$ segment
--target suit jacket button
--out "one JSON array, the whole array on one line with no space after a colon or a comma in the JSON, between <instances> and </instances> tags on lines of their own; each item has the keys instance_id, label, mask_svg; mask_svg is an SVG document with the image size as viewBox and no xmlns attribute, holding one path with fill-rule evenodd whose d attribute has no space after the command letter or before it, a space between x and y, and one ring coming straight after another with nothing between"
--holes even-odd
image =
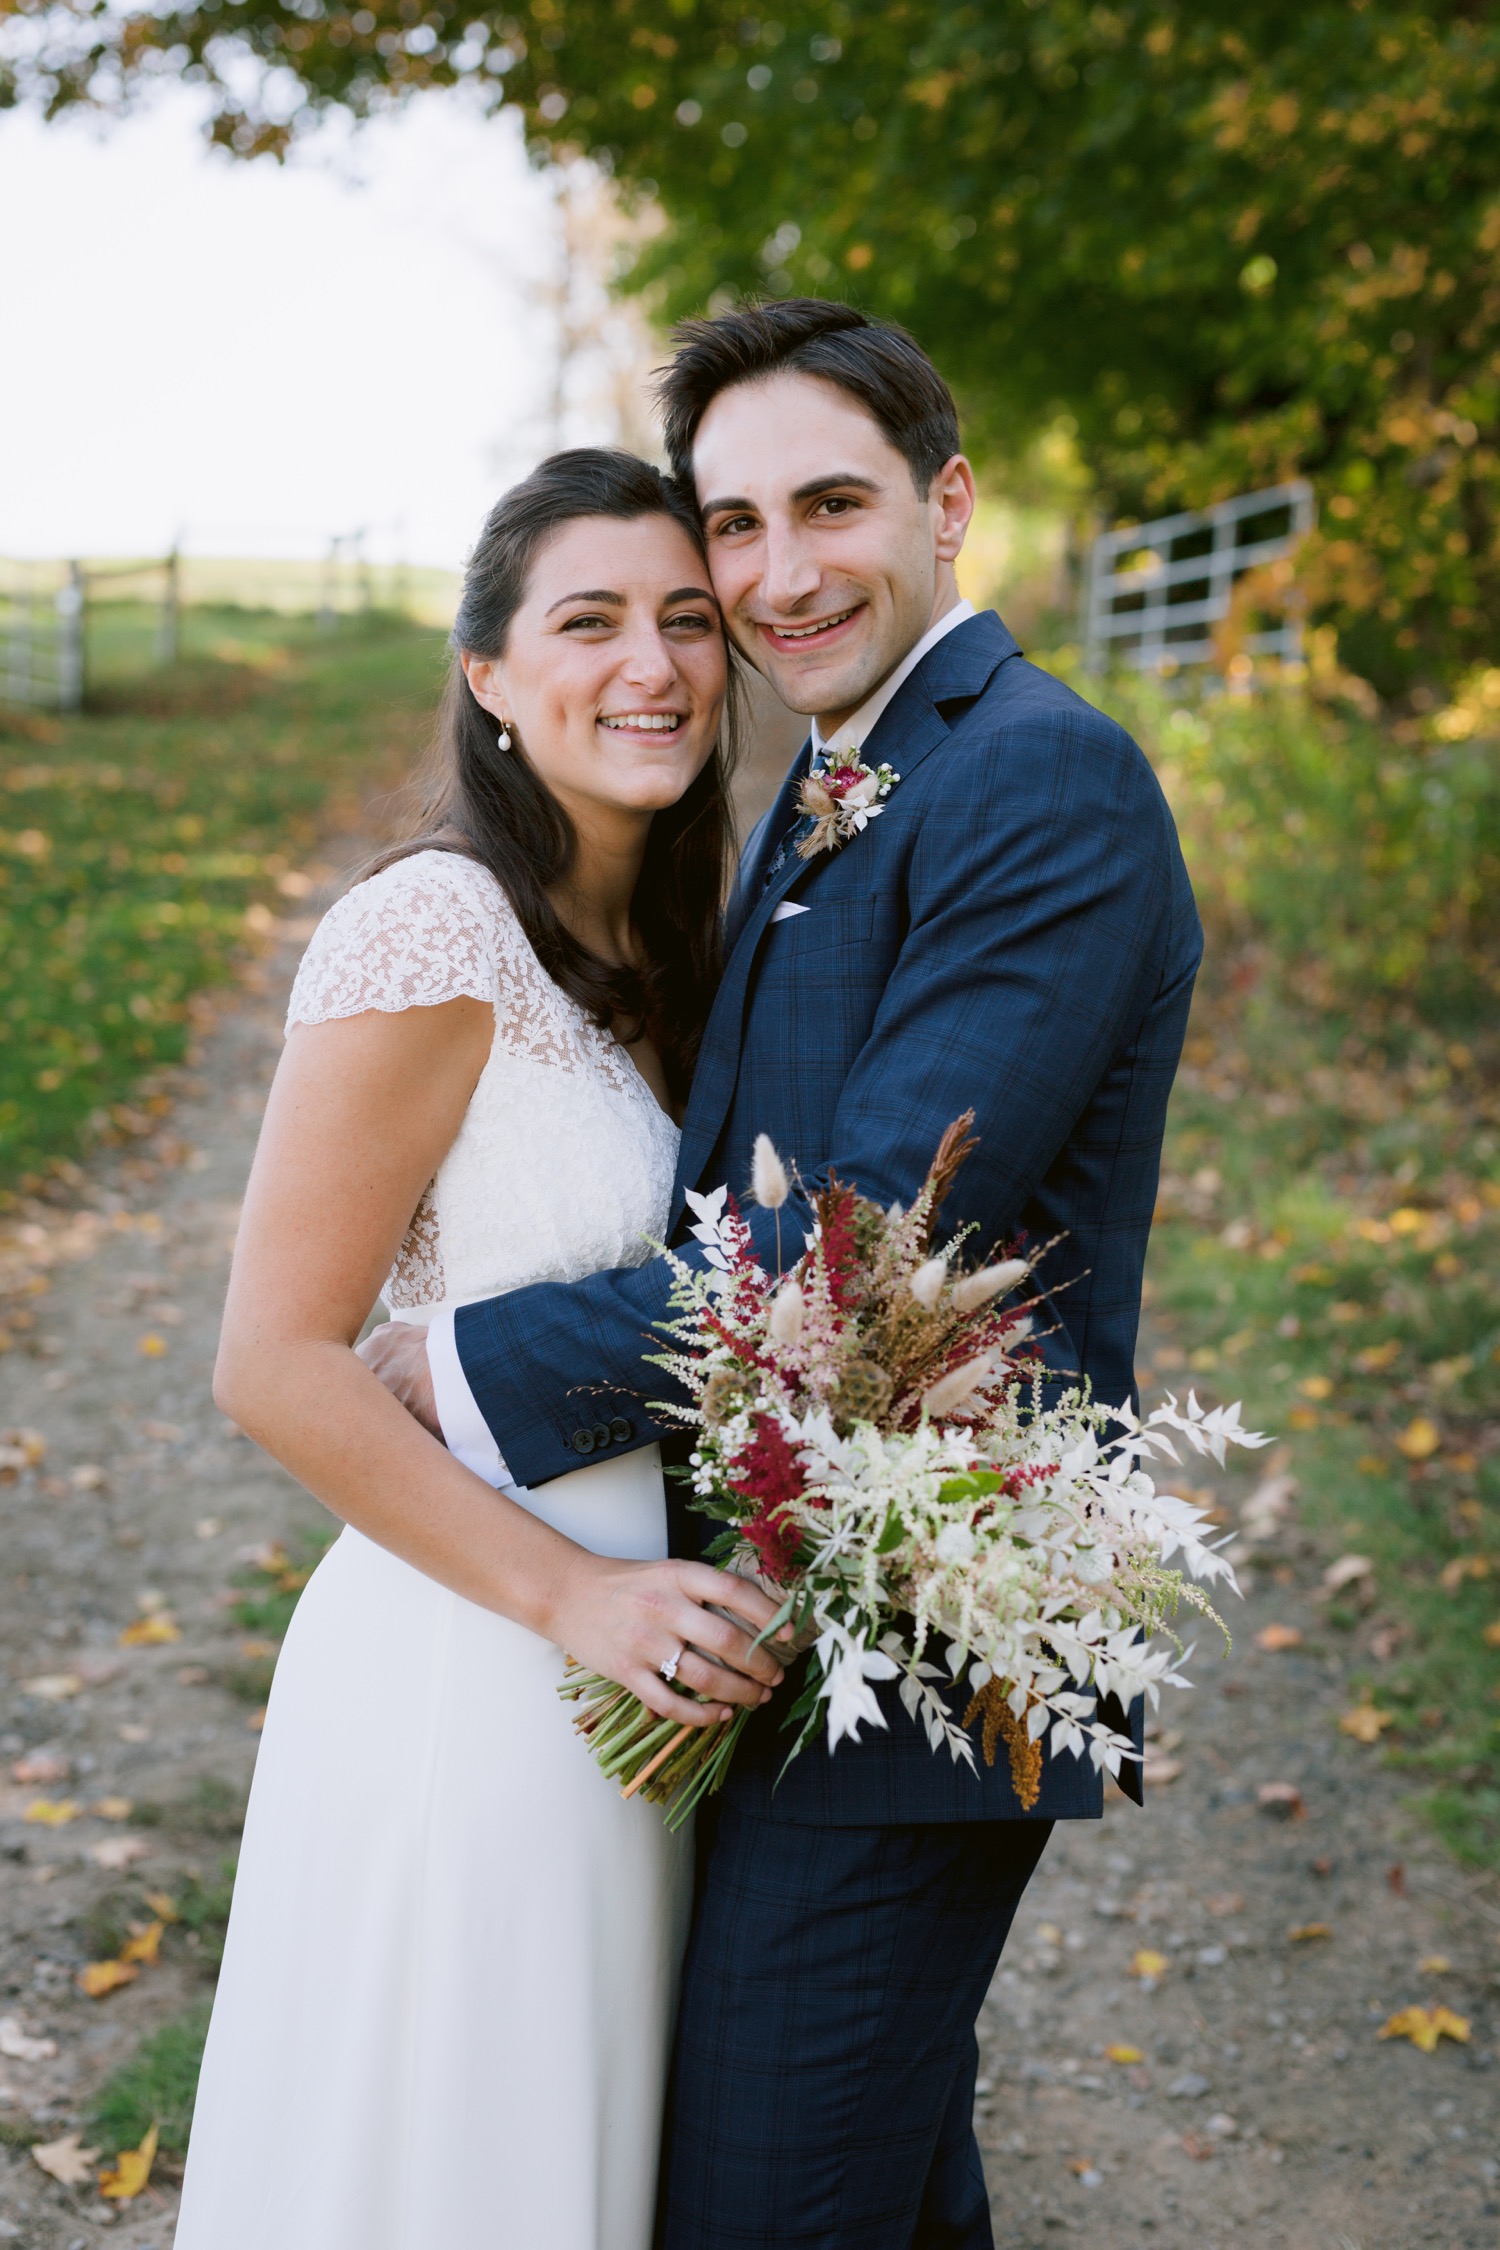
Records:
<instances>
[{"instance_id":1,"label":"suit jacket button","mask_svg":"<svg viewBox=\"0 0 1500 2250\"><path fill-rule=\"evenodd\" d=\"M574 1450L582 1455L590 1454L594 1449L596 1440L594 1432L586 1428L580 1428L573 1433L571 1444Z\"/></svg>"},{"instance_id":2,"label":"suit jacket button","mask_svg":"<svg viewBox=\"0 0 1500 2250\"><path fill-rule=\"evenodd\" d=\"M611 1441L611 1433L610 1426L603 1421L594 1425L590 1433L594 1449L600 1449L608 1446Z\"/></svg>"},{"instance_id":3,"label":"suit jacket button","mask_svg":"<svg viewBox=\"0 0 1500 2250\"><path fill-rule=\"evenodd\" d=\"M609 1425L610 1438L617 1444L626 1442L633 1434L633 1426L630 1420L623 1416L616 1416Z\"/></svg>"}]
</instances>

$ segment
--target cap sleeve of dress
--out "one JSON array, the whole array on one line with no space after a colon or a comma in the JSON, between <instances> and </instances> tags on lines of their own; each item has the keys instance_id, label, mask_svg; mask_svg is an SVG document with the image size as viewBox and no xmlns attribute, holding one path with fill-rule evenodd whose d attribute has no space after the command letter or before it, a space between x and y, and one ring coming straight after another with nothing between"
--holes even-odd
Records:
<instances>
[{"instance_id":1,"label":"cap sleeve of dress","mask_svg":"<svg viewBox=\"0 0 1500 2250\"><path fill-rule=\"evenodd\" d=\"M297 970L285 1024L314 1024L374 1011L395 1013L467 996L494 1004L497 997L497 944L505 923L514 918L494 878L481 866L457 853L431 849L411 855L358 884L331 908L320 923Z\"/></svg>"}]
</instances>

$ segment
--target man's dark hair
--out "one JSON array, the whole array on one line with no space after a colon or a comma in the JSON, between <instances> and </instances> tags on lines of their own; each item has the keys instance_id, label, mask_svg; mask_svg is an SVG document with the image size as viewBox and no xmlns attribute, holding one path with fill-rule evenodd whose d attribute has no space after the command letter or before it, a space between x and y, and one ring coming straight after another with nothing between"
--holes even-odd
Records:
<instances>
[{"instance_id":1,"label":"man's dark hair","mask_svg":"<svg viewBox=\"0 0 1500 2250\"><path fill-rule=\"evenodd\" d=\"M658 376L657 391L672 475L691 491L691 453L696 434L713 399L731 387L789 371L820 378L843 388L867 410L893 447L906 459L918 494L925 496L940 468L961 449L957 412L947 385L921 347L897 324L874 320L851 306L817 299L801 298L745 303L714 318L683 321L674 331L677 354Z\"/></svg>"}]
</instances>

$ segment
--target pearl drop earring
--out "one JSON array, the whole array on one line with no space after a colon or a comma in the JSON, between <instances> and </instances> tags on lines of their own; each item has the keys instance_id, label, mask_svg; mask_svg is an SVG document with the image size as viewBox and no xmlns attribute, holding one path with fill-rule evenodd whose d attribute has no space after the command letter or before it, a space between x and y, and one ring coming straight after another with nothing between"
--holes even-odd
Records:
<instances>
[{"instance_id":1,"label":"pearl drop earring","mask_svg":"<svg viewBox=\"0 0 1500 2250\"><path fill-rule=\"evenodd\" d=\"M501 753L509 752L513 746L512 737L508 721L502 719L501 730L496 745Z\"/></svg>"}]
</instances>

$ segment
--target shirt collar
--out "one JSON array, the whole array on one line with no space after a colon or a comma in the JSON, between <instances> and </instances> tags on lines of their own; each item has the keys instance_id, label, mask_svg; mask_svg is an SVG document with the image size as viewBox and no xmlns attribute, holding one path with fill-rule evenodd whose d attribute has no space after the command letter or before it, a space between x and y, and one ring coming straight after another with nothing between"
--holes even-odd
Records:
<instances>
[{"instance_id":1,"label":"shirt collar","mask_svg":"<svg viewBox=\"0 0 1500 2250\"><path fill-rule=\"evenodd\" d=\"M815 717L811 727L812 757L814 764L831 750L859 752L875 725L903 683L930 650L951 631L977 614L971 601L962 598L937 621L855 712L825 741Z\"/></svg>"}]
</instances>

